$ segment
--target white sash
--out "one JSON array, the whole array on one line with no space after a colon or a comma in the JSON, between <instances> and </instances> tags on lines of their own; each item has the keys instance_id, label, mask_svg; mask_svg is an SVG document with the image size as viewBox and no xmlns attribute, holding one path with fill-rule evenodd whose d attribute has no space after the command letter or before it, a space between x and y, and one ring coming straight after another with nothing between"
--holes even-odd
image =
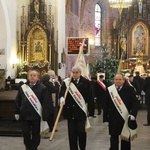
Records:
<instances>
[{"instance_id":1,"label":"white sash","mask_svg":"<svg viewBox=\"0 0 150 150\"><path fill-rule=\"evenodd\" d=\"M40 126L41 133L42 133L49 128L47 122L42 120L42 108L41 104L39 100L35 94L32 90L27 84L24 84L21 86L24 93L27 98L33 107L39 115L41 118L41 128Z\"/></svg>"},{"instance_id":2,"label":"white sash","mask_svg":"<svg viewBox=\"0 0 150 150\"><path fill-rule=\"evenodd\" d=\"M68 88L69 93L70 93L74 100L78 105L84 112L86 116L86 123L85 127L86 131L91 128L90 123L87 116L87 107L85 103L85 101L83 97L79 91L76 87L72 82L70 82L69 78L68 78L64 80L65 83L67 88Z\"/></svg>"},{"instance_id":3,"label":"white sash","mask_svg":"<svg viewBox=\"0 0 150 150\"><path fill-rule=\"evenodd\" d=\"M104 83L102 81L98 80L97 79L97 83L105 90L103 91L106 91L106 87Z\"/></svg>"},{"instance_id":4,"label":"white sash","mask_svg":"<svg viewBox=\"0 0 150 150\"><path fill-rule=\"evenodd\" d=\"M112 86L108 87L108 90L112 100L114 104L120 115L121 115L125 122L124 121L124 125L121 133L121 137L123 140L127 140L128 142L129 138L132 140L136 137L137 137L137 135L136 130L133 130L128 127L128 119L129 113L126 107L118 93L114 84Z\"/></svg>"}]
</instances>

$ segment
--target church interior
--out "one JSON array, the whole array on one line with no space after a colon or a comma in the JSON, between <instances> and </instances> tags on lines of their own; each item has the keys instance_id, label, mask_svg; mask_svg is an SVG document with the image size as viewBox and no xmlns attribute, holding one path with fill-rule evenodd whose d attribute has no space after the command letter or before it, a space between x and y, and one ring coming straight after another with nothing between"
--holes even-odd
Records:
<instances>
[{"instance_id":1,"label":"church interior","mask_svg":"<svg viewBox=\"0 0 150 150\"><path fill-rule=\"evenodd\" d=\"M83 49L86 62L89 66L89 74L93 77L95 77L97 72L101 69L109 78L108 74L114 69L113 73L115 73L120 63L120 72L133 74L138 70L142 76L147 76L150 70L149 65L150 60L149 59L150 54L149 49L149 27L150 21L149 14L150 16L149 7L150 3L149 0L135 0L124 2L118 7L113 0L112 1L96 0L92 1L86 0L69 0L59 2L52 0L33 0L23 1L15 0L11 6L9 0L8 0L1 3L1 16L2 20L0 32L1 34L0 55L0 62L1 76L0 89L5 89L8 77L12 79L25 78L27 73L30 69L37 69L40 73L42 75L50 69L54 70L56 74L60 76L64 79L75 63L79 50L80 44L85 38L87 47Z\"/></svg>"},{"instance_id":2,"label":"church interior","mask_svg":"<svg viewBox=\"0 0 150 150\"><path fill-rule=\"evenodd\" d=\"M20 136L20 129L9 129L8 124L11 121L16 124L13 111L13 104L17 91L18 83L21 81L26 81L28 71L32 69L37 69L41 76L51 69L55 71L55 73L63 79L67 77L72 68L75 64L80 48L80 44L85 40L86 46L82 48L84 56L90 76L93 80L97 78L97 73L99 72L104 73L106 78L111 82L115 73L120 72L124 74L134 74L138 71L143 79L144 78L150 75L150 0L12 0L0 0L0 17L1 19L0 34L0 113L1 135L12 136ZM102 120L100 117L96 122L92 122L96 132L103 132L102 128L107 132L103 124L101 130L98 130L98 123L102 124ZM138 142L134 145L134 149L141 150L146 150L150 148L145 141L145 149L137 147ZM142 110L138 119L143 123L143 118L146 117L146 112ZM106 144L109 137L105 136L106 139L100 142ZM52 148L59 150L59 147L55 147L57 143L53 143ZM141 131L140 134L148 132L150 133L150 129ZM0 146L0 150L5 150L9 148ZM89 145L90 149L98 150L97 149ZM5 140L3 140L1 136L0 139L4 145ZM43 146L40 146L41 150L47 149ZM107 146L100 149L102 150L108 149ZM64 149L68 149L66 145L64 145ZM43 141L42 144L48 144ZM96 141L98 147L99 146L98 141ZM2 123L6 121L6 125ZM64 122L62 122L62 126L64 126ZM92 134L90 138L94 138ZM23 149L22 147L17 149Z\"/></svg>"}]
</instances>

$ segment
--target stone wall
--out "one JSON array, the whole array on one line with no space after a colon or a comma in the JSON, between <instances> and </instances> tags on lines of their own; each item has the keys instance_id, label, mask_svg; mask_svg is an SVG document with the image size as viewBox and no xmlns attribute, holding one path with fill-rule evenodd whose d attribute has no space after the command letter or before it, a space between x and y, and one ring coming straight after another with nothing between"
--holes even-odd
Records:
<instances>
[{"instance_id":1,"label":"stone wall","mask_svg":"<svg viewBox=\"0 0 150 150\"><path fill-rule=\"evenodd\" d=\"M110 49L114 48L112 46L111 40L112 42L112 36L113 22L118 16L118 12L111 9L107 0L86 0L84 4L84 9L81 9L83 12L79 14L82 14L81 19L80 16L76 16L72 13L70 11L70 14L66 16L66 40L68 36L69 37L87 37L94 40L94 29L95 23L94 25L95 13L95 5L98 3L100 5L102 12L102 40L101 38L102 43L107 45L106 49L112 50ZM90 46L90 52L88 56L85 56L87 62L91 63L95 63L96 59L101 59L102 55L102 49L103 48L99 47ZM69 71L75 62L77 55L72 56L68 55L67 56L66 73Z\"/></svg>"}]
</instances>

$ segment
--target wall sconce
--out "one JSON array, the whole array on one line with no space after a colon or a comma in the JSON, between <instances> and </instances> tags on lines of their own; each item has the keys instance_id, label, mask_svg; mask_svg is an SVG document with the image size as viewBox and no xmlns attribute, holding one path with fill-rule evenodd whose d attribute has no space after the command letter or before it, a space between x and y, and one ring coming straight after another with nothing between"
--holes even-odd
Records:
<instances>
[{"instance_id":1,"label":"wall sconce","mask_svg":"<svg viewBox=\"0 0 150 150\"><path fill-rule=\"evenodd\" d=\"M17 59L15 60L13 60L12 67L12 69L14 69L18 66L19 62L19 60Z\"/></svg>"},{"instance_id":2,"label":"wall sconce","mask_svg":"<svg viewBox=\"0 0 150 150\"><path fill-rule=\"evenodd\" d=\"M12 65L12 69L14 69L18 66L17 62L16 65L14 62Z\"/></svg>"},{"instance_id":3,"label":"wall sconce","mask_svg":"<svg viewBox=\"0 0 150 150\"><path fill-rule=\"evenodd\" d=\"M94 40L95 39L89 39L89 41L90 49L94 49L95 47L94 43L95 45Z\"/></svg>"},{"instance_id":4,"label":"wall sconce","mask_svg":"<svg viewBox=\"0 0 150 150\"><path fill-rule=\"evenodd\" d=\"M94 39L89 39L89 43L90 45L94 45Z\"/></svg>"},{"instance_id":5,"label":"wall sconce","mask_svg":"<svg viewBox=\"0 0 150 150\"><path fill-rule=\"evenodd\" d=\"M64 65L66 61L66 56L64 48L63 47L63 52L61 54L61 61Z\"/></svg>"},{"instance_id":6,"label":"wall sconce","mask_svg":"<svg viewBox=\"0 0 150 150\"><path fill-rule=\"evenodd\" d=\"M15 64L13 62L12 66L13 70L15 68Z\"/></svg>"}]
</instances>

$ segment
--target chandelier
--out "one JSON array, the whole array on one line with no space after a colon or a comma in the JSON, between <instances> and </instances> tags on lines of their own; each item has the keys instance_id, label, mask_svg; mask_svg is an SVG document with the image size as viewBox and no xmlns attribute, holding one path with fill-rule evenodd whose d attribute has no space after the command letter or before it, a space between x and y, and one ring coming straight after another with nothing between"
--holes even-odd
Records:
<instances>
[{"instance_id":1,"label":"chandelier","mask_svg":"<svg viewBox=\"0 0 150 150\"><path fill-rule=\"evenodd\" d=\"M110 6L110 7L115 8L116 8L120 11L119 12L121 16L122 9L125 8L129 8L132 4L132 0L109 0Z\"/></svg>"}]
</instances>

